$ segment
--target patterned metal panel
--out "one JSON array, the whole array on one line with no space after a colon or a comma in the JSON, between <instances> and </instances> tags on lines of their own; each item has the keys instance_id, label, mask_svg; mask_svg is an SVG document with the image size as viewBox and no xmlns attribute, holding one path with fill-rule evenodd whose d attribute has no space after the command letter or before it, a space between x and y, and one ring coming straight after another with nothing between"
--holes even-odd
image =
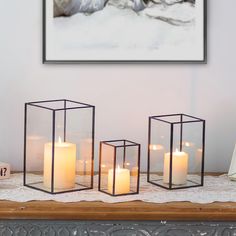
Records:
<instances>
[{"instance_id":1,"label":"patterned metal panel","mask_svg":"<svg viewBox=\"0 0 236 236\"><path fill-rule=\"evenodd\" d=\"M0 221L0 236L236 236L236 223L232 222L227 223L225 222L159 222L131 222L127 221L123 222L119 221L86 221L88 222L82 221L9 221Z\"/></svg>"}]
</instances>

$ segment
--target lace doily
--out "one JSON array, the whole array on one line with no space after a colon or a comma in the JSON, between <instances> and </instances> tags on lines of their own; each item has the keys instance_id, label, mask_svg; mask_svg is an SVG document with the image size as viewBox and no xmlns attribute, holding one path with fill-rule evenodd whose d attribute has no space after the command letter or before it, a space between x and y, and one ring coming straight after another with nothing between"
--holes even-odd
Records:
<instances>
[{"instance_id":1,"label":"lace doily","mask_svg":"<svg viewBox=\"0 0 236 236\"><path fill-rule=\"evenodd\" d=\"M36 200L52 200L60 202L68 202L91 201L100 201L110 203L114 203L132 201L138 200L146 202L159 203L186 201L197 203L227 202L229 201L236 202L236 182L230 181L227 176L223 175L218 177L208 176L205 177L205 182L204 187L193 188L169 191L147 183L146 179L146 175L141 175L140 182L140 194L134 195L116 197L112 197L106 194L97 191L97 187L96 185L98 177L94 177L95 186L93 190L80 191L76 192L53 195L22 186L23 178L22 174L12 174L10 179L0 180L0 200L7 200L19 202L24 202Z\"/></svg>"}]
</instances>

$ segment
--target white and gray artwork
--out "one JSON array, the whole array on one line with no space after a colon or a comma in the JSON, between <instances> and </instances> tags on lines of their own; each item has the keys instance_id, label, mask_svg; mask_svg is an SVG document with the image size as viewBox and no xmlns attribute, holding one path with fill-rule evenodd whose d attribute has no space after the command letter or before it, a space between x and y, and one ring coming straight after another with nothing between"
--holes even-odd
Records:
<instances>
[{"instance_id":1,"label":"white and gray artwork","mask_svg":"<svg viewBox=\"0 0 236 236\"><path fill-rule=\"evenodd\" d=\"M162 7L164 6L166 8L175 4L187 3L191 3L191 7L194 7L195 3L195 0L54 0L54 17L67 16L71 16L78 13L85 13L90 14L103 9L106 5L110 5L121 9L125 9L126 8L134 10L135 12L139 12L149 7L153 7L153 5L158 5ZM157 14L156 17L157 19L166 21L167 23L171 23L175 21L180 23L180 22L177 17L175 20L173 15L173 19L168 19ZM191 18L190 17L189 22L193 19ZM185 23L187 22L183 22L183 24Z\"/></svg>"},{"instance_id":2,"label":"white and gray artwork","mask_svg":"<svg viewBox=\"0 0 236 236\"><path fill-rule=\"evenodd\" d=\"M46 60L73 61L79 60L92 61L106 60L117 61L124 60L139 61L204 61L204 4L205 0L47 0L46 3L46 10L50 11L47 15L46 21L48 24L46 41L47 45ZM52 1L52 8L49 7L49 1ZM52 18L48 17L52 14Z\"/></svg>"}]
</instances>

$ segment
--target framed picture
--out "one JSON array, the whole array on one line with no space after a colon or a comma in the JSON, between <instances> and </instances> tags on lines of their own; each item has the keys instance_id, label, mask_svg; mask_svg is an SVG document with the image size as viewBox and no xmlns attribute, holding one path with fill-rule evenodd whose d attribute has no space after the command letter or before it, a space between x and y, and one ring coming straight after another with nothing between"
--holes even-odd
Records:
<instances>
[{"instance_id":1,"label":"framed picture","mask_svg":"<svg viewBox=\"0 0 236 236\"><path fill-rule=\"evenodd\" d=\"M206 63L207 39L206 31L207 11L207 0L43 0L43 63L153 63Z\"/></svg>"}]
</instances>

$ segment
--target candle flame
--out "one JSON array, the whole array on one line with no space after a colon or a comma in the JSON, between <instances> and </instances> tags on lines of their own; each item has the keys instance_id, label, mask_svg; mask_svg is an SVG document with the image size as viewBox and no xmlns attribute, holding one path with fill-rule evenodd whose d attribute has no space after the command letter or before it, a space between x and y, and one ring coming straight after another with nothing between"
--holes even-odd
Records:
<instances>
[{"instance_id":1,"label":"candle flame","mask_svg":"<svg viewBox=\"0 0 236 236\"><path fill-rule=\"evenodd\" d=\"M153 145L153 150L157 150L158 149L156 145Z\"/></svg>"},{"instance_id":2,"label":"candle flame","mask_svg":"<svg viewBox=\"0 0 236 236\"><path fill-rule=\"evenodd\" d=\"M156 151L160 151L163 150L163 146L159 144L150 144L149 149L150 147L150 150Z\"/></svg>"}]
</instances>

